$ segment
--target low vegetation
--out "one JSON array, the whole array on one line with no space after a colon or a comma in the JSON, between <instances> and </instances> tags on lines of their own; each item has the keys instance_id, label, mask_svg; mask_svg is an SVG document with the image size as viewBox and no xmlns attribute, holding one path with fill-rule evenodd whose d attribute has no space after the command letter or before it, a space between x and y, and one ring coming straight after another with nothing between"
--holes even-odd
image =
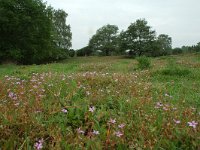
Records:
<instances>
[{"instance_id":1,"label":"low vegetation","mask_svg":"<svg viewBox=\"0 0 200 150\"><path fill-rule=\"evenodd\" d=\"M34 65L30 66L0 65L0 149L192 149L196 150L200 148L200 88L200 70L198 66L200 65L200 55L191 54L189 55L173 56L153 58L151 61L151 68L145 57L141 62L142 66L145 70L137 69L138 62L133 59L126 59L119 57L98 57L76 58L66 60L61 63L41 65L39 66ZM173 60L174 67L170 64Z\"/></svg>"}]
</instances>

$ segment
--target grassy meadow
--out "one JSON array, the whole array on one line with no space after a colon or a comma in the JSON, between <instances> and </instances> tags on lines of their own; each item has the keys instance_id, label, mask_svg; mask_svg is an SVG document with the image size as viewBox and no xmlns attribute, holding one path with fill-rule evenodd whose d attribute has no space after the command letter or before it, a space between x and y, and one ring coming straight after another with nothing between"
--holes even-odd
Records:
<instances>
[{"instance_id":1,"label":"grassy meadow","mask_svg":"<svg viewBox=\"0 0 200 150\"><path fill-rule=\"evenodd\" d=\"M22 66L18 66L10 64L4 65L0 65L0 149L4 150L11 149L27 150L36 149L53 149L57 150L62 149L120 149L118 150L133 149L139 150L146 149L171 150L176 149L181 150L185 149L190 150L196 150L200 149L200 54L187 54L175 56L167 56L155 58L150 58L151 64L150 68L142 70L138 67L138 62L134 59L130 59L119 57L88 57L68 59L62 62L43 65Z\"/></svg>"}]
</instances>

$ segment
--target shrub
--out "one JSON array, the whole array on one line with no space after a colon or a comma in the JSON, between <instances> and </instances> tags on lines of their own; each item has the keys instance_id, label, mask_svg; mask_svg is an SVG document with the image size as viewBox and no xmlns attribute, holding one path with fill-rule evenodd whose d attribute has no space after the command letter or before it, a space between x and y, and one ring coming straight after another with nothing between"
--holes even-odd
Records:
<instances>
[{"instance_id":1,"label":"shrub","mask_svg":"<svg viewBox=\"0 0 200 150\"><path fill-rule=\"evenodd\" d=\"M76 52L74 51L76 50L70 49L69 51L69 55L70 57L74 57Z\"/></svg>"},{"instance_id":2,"label":"shrub","mask_svg":"<svg viewBox=\"0 0 200 150\"><path fill-rule=\"evenodd\" d=\"M141 70L150 68L151 63L149 58L146 57L146 56L142 56L135 59L138 61L138 68L141 69Z\"/></svg>"},{"instance_id":3,"label":"shrub","mask_svg":"<svg viewBox=\"0 0 200 150\"><path fill-rule=\"evenodd\" d=\"M182 54L183 52L184 51L180 48L174 48L172 52L173 56L174 55Z\"/></svg>"}]
</instances>

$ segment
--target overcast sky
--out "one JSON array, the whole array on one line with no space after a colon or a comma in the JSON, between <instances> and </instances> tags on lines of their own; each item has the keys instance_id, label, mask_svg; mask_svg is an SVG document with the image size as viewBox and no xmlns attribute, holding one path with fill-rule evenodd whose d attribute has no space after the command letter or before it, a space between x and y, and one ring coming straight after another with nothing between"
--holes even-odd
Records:
<instances>
[{"instance_id":1,"label":"overcast sky","mask_svg":"<svg viewBox=\"0 0 200 150\"><path fill-rule=\"evenodd\" d=\"M95 34L96 30L104 25L109 24L117 25L120 29L126 30L129 25L137 19L144 18L148 21L149 25L157 32L157 35L164 33L172 37L173 43L173 47L180 47L183 45L194 45L200 42L200 0L44 0L49 5L57 9L62 9L66 11L69 15L67 19L67 24L70 24L73 36L72 43L72 48L77 49L81 48L87 45L89 40L93 34Z\"/></svg>"}]
</instances>

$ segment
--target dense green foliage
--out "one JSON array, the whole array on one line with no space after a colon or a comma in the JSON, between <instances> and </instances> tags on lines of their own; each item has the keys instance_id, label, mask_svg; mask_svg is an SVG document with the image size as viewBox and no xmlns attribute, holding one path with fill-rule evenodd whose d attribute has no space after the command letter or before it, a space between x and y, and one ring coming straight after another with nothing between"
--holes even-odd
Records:
<instances>
[{"instance_id":1,"label":"dense green foliage","mask_svg":"<svg viewBox=\"0 0 200 150\"><path fill-rule=\"evenodd\" d=\"M151 30L151 27L146 24L148 24L146 20L142 19L138 19L140 20L136 20L136 22L131 24L126 31L121 33L121 38L119 38L123 41L122 50L125 43L125 47L129 49L134 52L134 54L139 56L147 54L145 55L147 55L153 51L153 44L156 38L156 36L155 31Z\"/></svg>"},{"instance_id":2,"label":"dense green foliage","mask_svg":"<svg viewBox=\"0 0 200 150\"><path fill-rule=\"evenodd\" d=\"M131 149L144 149L198 150L200 145L199 137L200 129L200 95L200 54L188 54L186 55L168 56L153 58L151 60L151 67L145 70L141 70L137 69L137 61L133 59L126 59L122 57L88 57L67 59L61 63L55 63L43 65L20 66L8 65L0 65L0 148L3 149L54 149L58 150L63 149Z\"/></svg>"},{"instance_id":3,"label":"dense green foliage","mask_svg":"<svg viewBox=\"0 0 200 150\"><path fill-rule=\"evenodd\" d=\"M65 25L65 19L67 15L64 11L58 10L58 11L46 6L47 5L40 0L0 0L0 61L13 61L18 63L27 64L38 64L67 57L66 52L71 45L71 34L69 26Z\"/></svg>"},{"instance_id":4,"label":"dense green foliage","mask_svg":"<svg viewBox=\"0 0 200 150\"><path fill-rule=\"evenodd\" d=\"M135 59L138 61L138 68L141 69L141 70L150 68L151 64L150 59L149 58L145 56L142 56Z\"/></svg>"},{"instance_id":5,"label":"dense green foliage","mask_svg":"<svg viewBox=\"0 0 200 150\"><path fill-rule=\"evenodd\" d=\"M158 56L167 55L171 54L172 48L172 38L167 35L163 34L162 34L158 36L157 41L158 48L156 50L155 48L155 52L154 56Z\"/></svg>"},{"instance_id":6,"label":"dense green foliage","mask_svg":"<svg viewBox=\"0 0 200 150\"><path fill-rule=\"evenodd\" d=\"M200 51L200 42L195 45L191 46L182 46L181 48L177 47L173 49L172 50L172 54L175 55L186 53L199 53Z\"/></svg>"},{"instance_id":7,"label":"dense green foliage","mask_svg":"<svg viewBox=\"0 0 200 150\"><path fill-rule=\"evenodd\" d=\"M128 50L128 55L133 56L139 56L143 55L150 56L158 56L171 54L172 44L172 39L168 35L162 34L157 37L156 36L156 31L152 30L148 23L145 19L139 19L132 23L131 24L126 31L122 31L119 35L118 32L118 27L114 25L107 25L97 30L96 34L91 38L89 42L89 46L86 47L77 51L80 55L77 56L84 56L80 54L83 54L89 51L90 51L89 55L94 55L98 54L98 51L102 51L101 55L107 56L110 55L123 55L127 53Z\"/></svg>"},{"instance_id":8,"label":"dense green foliage","mask_svg":"<svg viewBox=\"0 0 200 150\"><path fill-rule=\"evenodd\" d=\"M82 48L78 50L77 51L77 56L88 56L92 55L93 51L91 47L89 46L87 46Z\"/></svg>"},{"instance_id":9,"label":"dense green foliage","mask_svg":"<svg viewBox=\"0 0 200 150\"><path fill-rule=\"evenodd\" d=\"M117 36L118 30L119 30L117 26L113 25L107 25L97 30L96 34L91 38L89 42L89 46L91 47L93 51L101 50L105 56L108 56L112 54L110 53L116 53L117 47Z\"/></svg>"}]
</instances>

